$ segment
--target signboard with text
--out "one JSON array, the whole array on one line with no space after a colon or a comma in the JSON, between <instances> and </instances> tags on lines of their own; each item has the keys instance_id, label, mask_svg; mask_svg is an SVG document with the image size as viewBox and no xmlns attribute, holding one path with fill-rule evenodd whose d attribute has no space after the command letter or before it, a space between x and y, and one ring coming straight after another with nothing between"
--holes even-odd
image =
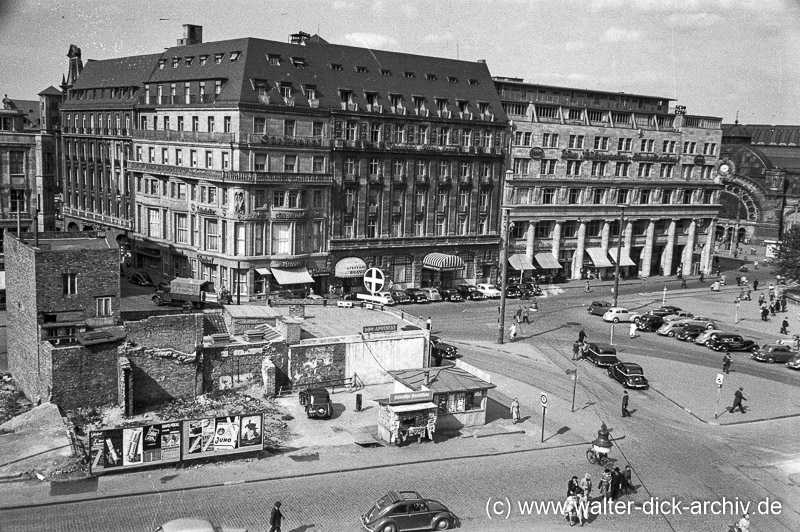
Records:
<instances>
[{"instance_id":1,"label":"signboard with text","mask_svg":"<svg viewBox=\"0 0 800 532\"><path fill-rule=\"evenodd\" d=\"M175 462L180 461L181 438L180 421L134 427L119 428L90 432L90 475L108 470Z\"/></svg>"},{"instance_id":2,"label":"signboard with text","mask_svg":"<svg viewBox=\"0 0 800 532\"><path fill-rule=\"evenodd\" d=\"M363 334L381 332L393 332L397 331L397 324L391 324L387 325L383 325L363 326Z\"/></svg>"},{"instance_id":3,"label":"signboard with text","mask_svg":"<svg viewBox=\"0 0 800 532\"><path fill-rule=\"evenodd\" d=\"M183 433L185 444L182 454L182 459L190 459L207 457L213 455L227 455L253 451L262 447L263 429L263 415L258 413L253 415L215 417L184 421L183 426Z\"/></svg>"}]
</instances>

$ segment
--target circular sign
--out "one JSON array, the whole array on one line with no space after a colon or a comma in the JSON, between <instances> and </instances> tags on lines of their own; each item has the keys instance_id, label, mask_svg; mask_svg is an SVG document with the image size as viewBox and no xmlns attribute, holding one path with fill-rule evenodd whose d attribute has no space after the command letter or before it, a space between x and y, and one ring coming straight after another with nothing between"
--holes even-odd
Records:
<instances>
[{"instance_id":1,"label":"circular sign","mask_svg":"<svg viewBox=\"0 0 800 532\"><path fill-rule=\"evenodd\" d=\"M542 147L535 147L530 150L529 154L531 158L536 159L540 159L544 157L545 153Z\"/></svg>"},{"instance_id":2,"label":"circular sign","mask_svg":"<svg viewBox=\"0 0 800 532\"><path fill-rule=\"evenodd\" d=\"M371 295L375 295L383 289L385 282L385 276L381 269L372 267L368 269L364 274L363 280L364 286Z\"/></svg>"},{"instance_id":3,"label":"circular sign","mask_svg":"<svg viewBox=\"0 0 800 532\"><path fill-rule=\"evenodd\" d=\"M723 374L717 374L716 377L716 384L721 386L723 384L724 376Z\"/></svg>"},{"instance_id":4,"label":"circular sign","mask_svg":"<svg viewBox=\"0 0 800 532\"><path fill-rule=\"evenodd\" d=\"M547 395L543 393L541 396L541 402L542 406L546 406L547 404L548 398L547 400Z\"/></svg>"},{"instance_id":5,"label":"circular sign","mask_svg":"<svg viewBox=\"0 0 800 532\"><path fill-rule=\"evenodd\" d=\"M694 164L699 166L705 164L705 160L704 156L700 155L697 155L694 159Z\"/></svg>"},{"instance_id":6,"label":"circular sign","mask_svg":"<svg viewBox=\"0 0 800 532\"><path fill-rule=\"evenodd\" d=\"M719 166L719 172L724 175L729 173L730 169L730 165L728 163L724 163Z\"/></svg>"}]
</instances>

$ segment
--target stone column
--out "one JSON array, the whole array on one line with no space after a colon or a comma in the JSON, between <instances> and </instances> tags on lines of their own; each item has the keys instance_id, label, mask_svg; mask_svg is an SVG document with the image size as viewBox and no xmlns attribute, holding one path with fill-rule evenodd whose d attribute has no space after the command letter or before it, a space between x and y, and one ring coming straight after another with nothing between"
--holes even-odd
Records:
<instances>
[{"instance_id":1,"label":"stone column","mask_svg":"<svg viewBox=\"0 0 800 532\"><path fill-rule=\"evenodd\" d=\"M663 274L669 277L672 273L672 266L675 240L676 220L672 219L668 228L667 241L662 258L662 262Z\"/></svg>"},{"instance_id":2,"label":"stone column","mask_svg":"<svg viewBox=\"0 0 800 532\"><path fill-rule=\"evenodd\" d=\"M704 249L701 258L700 271L706 274L710 274L712 267L711 261L714 253L716 224L716 219L711 219L708 226Z\"/></svg>"},{"instance_id":3,"label":"stone column","mask_svg":"<svg viewBox=\"0 0 800 532\"><path fill-rule=\"evenodd\" d=\"M655 221L651 220L647 227L646 236L646 241L641 264L640 275L645 277L650 275L655 232Z\"/></svg>"},{"instance_id":4,"label":"stone column","mask_svg":"<svg viewBox=\"0 0 800 532\"><path fill-rule=\"evenodd\" d=\"M556 221L554 225L552 240L551 254L558 260L560 251L562 227L563 221Z\"/></svg>"},{"instance_id":5,"label":"stone column","mask_svg":"<svg viewBox=\"0 0 800 532\"><path fill-rule=\"evenodd\" d=\"M529 220L528 223L526 246L526 255L528 259L532 264L534 259L535 240L535 236L536 222L533 220Z\"/></svg>"},{"instance_id":6,"label":"stone column","mask_svg":"<svg viewBox=\"0 0 800 532\"><path fill-rule=\"evenodd\" d=\"M610 223L607 221L605 221L602 228L601 237L601 249L605 252L607 252L609 247L610 229Z\"/></svg>"},{"instance_id":7,"label":"stone column","mask_svg":"<svg viewBox=\"0 0 800 532\"><path fill-rule=\"evenodd\" d=\"M692 272L693 248L694 249L696 234L696 220L692 218L689 228L688 227L687 241L683 251L683 274L686 275Z\"/></svg>"},{"instance_id":8,"label":"stone column","mask_svg":"<svg viewBox=\"0 0 800 532\"><path fill-rule=\"evenodd\" d=\"M624 245L627 249L630 256L632 250L633 236L633 232L634 220L628 220L625 227L624 232Z\"/></svg>"},{"instance_id":9,"label":"stone column","mask_svg":"<svg viewBox=\"0 0 800 532\"><path fill-rule=\"evenodd\" d=\"M577 240L577 245L572 264L572 279L582 279L581 270L583 267L585 244L586 222L581 221L578 229Z\"/></svg>"}]
</instances>

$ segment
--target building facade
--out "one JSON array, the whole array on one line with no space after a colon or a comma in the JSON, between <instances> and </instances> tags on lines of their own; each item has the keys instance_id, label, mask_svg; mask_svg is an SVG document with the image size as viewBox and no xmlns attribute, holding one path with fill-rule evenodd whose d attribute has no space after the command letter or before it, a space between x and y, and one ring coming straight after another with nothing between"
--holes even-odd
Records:
<instances>
[{"instance_id":1,"label":"building facade","mask_svg":"<svg viewBox=\"0 0 800 532\"><path fill-rule=\"evenodd\" d=\"M121 246L130 241L130 265L165 279L178 276L206 279L246 300L265 298L270 290L300 288L326 294L337 283L357 290L366 265L382 266L393 283L414 286L490 278L497 273L497 218L507 122L485 64L334 45L300 32L288 44L249 38L203 43L201 27L186 25L184 38L161 54L88 62L85 68L72 58L62 111L65 152L65 222L68 229L100 228L116 232Z\"/></svg>"},{"instance_id":2,"label":"building facade","mask_svg":"<svg viewBox=\"0 0 800 532\"><path fill-rule=\"evenodd\" d=\"M512 122L510 163L506 183L504 204L513 225L509 229L509 259L513 268L523 272L536 267L536 272L575 279L613 275L618 245L622 275L653 275L709 271L721 188L717 174L721 141L720 118L687 115L681 106L670 112L667 98L565 88L526 83L516 78L494 78L506 113Z\"/></svg>"}]
</instances>

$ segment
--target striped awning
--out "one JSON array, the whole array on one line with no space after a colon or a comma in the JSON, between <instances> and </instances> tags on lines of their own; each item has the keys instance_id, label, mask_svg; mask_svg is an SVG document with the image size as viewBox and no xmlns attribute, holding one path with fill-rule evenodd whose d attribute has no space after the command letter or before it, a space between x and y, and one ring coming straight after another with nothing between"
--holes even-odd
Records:
<instances>
[{"instance_id":1,"label":"striped awning","mask_svg":"<svg viewBox=\"0 0 800 532\"><path fill-rule=\"evenodd\" d=\"M422 267L428 269L438 271L450 271L462 269L464 268L464 261L458 256L440 253L428 253L423 259Z\"/></svg>"},{"instance_id":2,"label":"striped awning","mask_svg":"<svg viewBox=\"0 0 800 532\"><path fill-rule=\"evenodd\" d=\"M620 247L620 267L632 266L636 266L636 264L631 258L626 247ZM616 249L612 249L614 250L609 250L609 254L614 262L616 262Z\"/></svg>"},{"instance_id":3,"label":"striped awning","mask_svg":"<svg viewBox=\"0 0 800 532\"><path fill-rule=\"evenodd\" d=\"M367 265L361 258L355 257L347 257L337 261L335 268L334 276L338 278L358 278L363 277L367 269Z\"/></svg>"},{"instance_id":4,"label":"striped awning","mask_svg":"<svg viewBox=\"0 0 800 532\"><path fill-rule=\"evenodd\" d=\"M526 255L522 254L511 254L508 259L509 264L511 265L513 269L521 271L528 270L534 270L536 269Z\"/></svg>"},{"instance_id":5,"label":"striped awning","mask_svg":"<svg viewBox=\"0 0 800 532\"><path fill-rule=\"evenodd\" d=\"M586 248L585 252L586 251L595 267L601 268L608 267L613 267L613 265L609 259L607 252L601 248L597 248Z\"/></svg>"},{"instance_id":6,"label":"striped awning","mask_svg":"<svg viewBox=\"0 0 800 532\"><path fill-rule=\"evenodd\" d=\"M541 268L542 269L562 269L562 267L556 258L552 253L546 252L542 252L535 255L535 259Z\"/></svg>"}]
</instances>

